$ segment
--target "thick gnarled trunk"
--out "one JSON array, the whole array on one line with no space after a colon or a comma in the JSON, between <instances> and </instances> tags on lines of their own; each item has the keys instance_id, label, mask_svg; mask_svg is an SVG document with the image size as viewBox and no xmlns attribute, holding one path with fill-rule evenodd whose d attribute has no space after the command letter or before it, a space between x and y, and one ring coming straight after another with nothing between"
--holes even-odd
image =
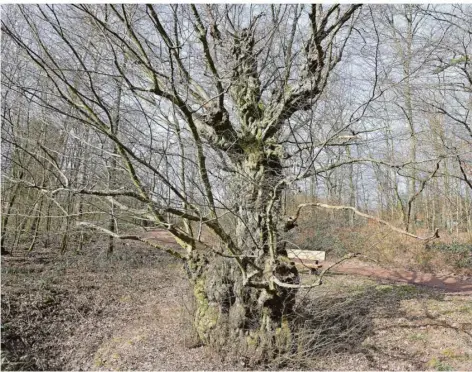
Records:
<instances>
[{"instance_id":1,"label":"thick gnarled trunk","mask_svg":"<svg viewBox=\"0 0 472 372\"><path fill-rule=\"evenodd\" d=\"M292 316L295 303L296 290L283 288L276 288L270 289L244 285L239 269L230 258L212 257L210 261L202 256L194 255L193 259L188 262L187 269L192 281L195 304L194 324L196 333L203 343L220 349L231 348L231 350L248 357L254 362L260 362L271 357L275 354L290 351L292 347L292 333L289 320ZM285 275L285 279L299 277L295 267L283 264L275 266L279 273L278 277ZM259 279L268 274L263 272Z\"/></svg>"},{"instance_id":2,"label":"thick gnarled trunk","mask_svg":"<svg viewBox=\"0 0 472 372\"><path fill-rule=\"evenodd\" d=\"M236 259L203 252L194 251L187 265L187 270L193 284L196 308L194 322L196 332L203 343L219 347L231 346L234 351L238 345L238 352L248 355L256 362L272 357L274 353L282 353L292 349L292 338L289 320L292 316L295 303L296 289L281 287L272 282L273 276L285 283L299 284L299 276L296 267L290 263L283 245L278 242L282 219L280 213L280 200L283 187L275 187L281 178L281 160L272 150L268 152L255 146L248 147L244 159L237 163L238 171L233 183L235 200L238 206L234 236L239 252L243 269L246 273L246 281Z\"/></svg>"}]
</instances>

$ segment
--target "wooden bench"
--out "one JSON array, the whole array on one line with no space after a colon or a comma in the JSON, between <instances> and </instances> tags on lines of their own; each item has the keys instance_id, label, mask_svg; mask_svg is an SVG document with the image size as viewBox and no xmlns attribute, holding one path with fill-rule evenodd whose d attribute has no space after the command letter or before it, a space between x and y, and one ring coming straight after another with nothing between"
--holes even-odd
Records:
<instances>
[{"instance_id":1,"label":"wooden bench","mask_svg":"<svg viewBox=\"0 0 472 372\"><path fill-rule=\"evenodd\" d=\"M326 251L316 251L304 250L291 249L287 250L288 258L292 259L296 263L301 263L304 267L308 267L310 271L310 274L315 275L319 274L318 270L323 266L319 261L325 261L326 255Z\"/></svg>"},{"instance_id":2,"label":"wooden bench","mask_svg":"<svg viewBox=\"0 0 472 372\"><path fill-rule=\"evenodd\" d=\"M326 257L326 252L324 251L299 250L297 249L287 249L288 257L288 258L293 259L298 259L302 261L304 260L315 261L325 261Z\"/></svg>"}]
</instances>

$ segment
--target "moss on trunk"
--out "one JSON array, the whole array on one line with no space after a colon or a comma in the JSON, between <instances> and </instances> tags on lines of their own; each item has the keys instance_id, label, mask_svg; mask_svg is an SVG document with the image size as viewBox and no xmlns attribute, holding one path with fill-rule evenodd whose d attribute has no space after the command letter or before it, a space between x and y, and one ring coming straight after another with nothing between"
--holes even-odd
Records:
<instances>
[{"instance_id":1,"label":"moss on trunk","mask_svg":"<svg viewBox=\"0 0 472 372\"><path fill-rule=\"evenodd\" d=\"M194 295L196 303L195 325L195 329L201 341L205 343L210 342L210 336L213 329L217 326L219 314L219 310L217 304L211 304L209 301L205 291L205 282L203 278L198 278L194 284Z\"/></svg>"},{"instance_id":2,"label":"moss on trunk","mask_svg":"<svg viewBox=\"0 0 472 372\"><path fill-rule=\"evenodd\" d=\"M264 288L256 288L249 286L244 286L239 271L233 260L216 257L210 259L200 259L194 260L188 266L193 284L193 292L195 300L195 313L194 324L196 332L203 343L225 353L235 353L246 357L254 364L269 360L281 353L290 352L293 347L292 332L289 321L293 313L293 308L295 301L295 291L281 288L270 291Z\"/></svg>"}]
</instances>

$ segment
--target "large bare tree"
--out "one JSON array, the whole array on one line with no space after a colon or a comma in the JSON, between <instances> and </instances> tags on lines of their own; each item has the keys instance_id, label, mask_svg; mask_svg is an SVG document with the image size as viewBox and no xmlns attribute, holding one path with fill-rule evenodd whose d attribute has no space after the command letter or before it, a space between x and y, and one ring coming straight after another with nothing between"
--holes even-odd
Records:
<instances>
[{"instance_id":1,"label":"large bare tree","mask_svg":"<svg viewBox=\"0 0 472 372\"><path fill-rule=\"evenodd\" d=\"M10 140L6 158L20 168L7 177L12 186L36 191L32 195L64 217L63 248L72 225L99 230L113 239L141 240L182 260L192 283L196 302L195 329L204 343L240 343L261 353L290 350L293 345L289 319L293 314L297 289L320 285L320 280L302 284L296 266L287 257L286 245L302 212L308 207L330 208L372 219L411 237L419 237L360 210L352 205L330 205L319 202L301 204L289 211L283 208L284 193L307 180L325 179L330 197L341 202L344 177L348 173L349 203L356 205L357 182L365 166L371 166L381 176L380 167L391 175L407 166L428 165L423 171L411 171L406 175L413 177L409 198L412 203L435 176L445 155L417 158L411 106L405 115L415 144L408 159L378 152L379 134L385 127L373 118L372 104L392 88L381 62L382 42L378 10L352 5L52 5L3 7L2 19L3 45L11 45L2 78L3 87L31 103L26 115L36 120L18 120L26 109L10 98L2 115L11 128L1 134ZM171 234L180 248L161 244L132 229L120 231L131 224L157 227ZM407 95L406 106L413 104L409 83L414 65L403 69L402 83L393 87ZM22 175L27 166L15 159L17 153L40 165L40 173ZM34 122L43 137L21 136L19 129ZM346 75L358 84L350 88L352 96L346 101ZM7 71L16 71L15 58L22 59L20 80ZM404 65L411 63L411 51L405 55ZM387 138L387 147L393 151L393 139ZM31 224L38 231L39 217ZM109 240L109 252L113 251L113 240Z\"/></svg>"},{"instance_id":2,"label":"large bare tree","mask_svg":"<svg viewBox=\"0 0 472 372\"><path fill-rule=\"evenodd\" d=\"M115 207L134 213L171 232L183 250L160 247L185 261L197 302L195 325L201 339L207 343L226 330L228 341L246 334L258 348L268 346L275 335L286 345L291 336L286 317L292 313L299 276L296 268L288 262L284 244L280 242L280 232L291 227L280 211L281 193L287 185L314 170L307 163L294 174L285 173L285 164L290 157L286 147L294 129L289 122L298 111L311 110L329 82L331 72L340 61L360 6L193 6L80 5L76 6L24 6L8 9L2 20L2 30L34 63L35 71L49 81L46 93L28 85L20 87L38 102L67 120L71 119L91 128L113 144L112 159L120 158L122 172L129 178L119 186L115 175L109 185L72 184L65 174L60 188L48 191L53 195L66 192L107 197ZM140 239L136 236L120 236L112 229L101 229L114 237ZM213 235L207 242L201 239L202 226ZM45 185L31 184L43 190Z\"/></svg>"}]
</instances>

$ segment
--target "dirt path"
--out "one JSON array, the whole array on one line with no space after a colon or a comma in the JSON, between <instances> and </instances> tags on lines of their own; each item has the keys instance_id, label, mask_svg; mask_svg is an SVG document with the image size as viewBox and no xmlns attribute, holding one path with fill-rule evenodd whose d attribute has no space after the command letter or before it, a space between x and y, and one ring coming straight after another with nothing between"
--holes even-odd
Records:
<instances>
[{"instance_id":1,"label":"dirt path","mask_svg":"<svg viewBox=\"0 0 472 372\"><path fill-rule=\"evenodd\" d=\"M365 276L372 278L423 286L437 289L445 291L449 293L466 294L472 294L472 278L457 277L452 275L437 275L430 273L417 272L393 268L388 269L371 263L366 263L356 259L344 262L330 270L336 273ZM171 235L165 231L161 230L156 230L145 233L145 237L165 245L177 246ZM315 264L309 260L303 260L302 264L309 267ZM329 261L322 262L324 268L328 267L334 263Z\"/></svg>"},{"instance_id":2,"label":"dirt path","mask_svg":"<svg viewBox=\"0 0 472 372\"><path fill-rule=\"evenodd\" d=\"M472 279L468 278L458 277L451 275L437 275L433 274L394 268L389 269L376 265L370 263L366 263L358 260L344 262L330 270L335 273L357 275L378 279L429 287L445 291L449 293L472 294ZM303 264L309 267L314 266L314 262L307 260L303 260ZM326 268L334 264L334 262L324 261L322 269Z\"/></svg>"}]
</instances>

